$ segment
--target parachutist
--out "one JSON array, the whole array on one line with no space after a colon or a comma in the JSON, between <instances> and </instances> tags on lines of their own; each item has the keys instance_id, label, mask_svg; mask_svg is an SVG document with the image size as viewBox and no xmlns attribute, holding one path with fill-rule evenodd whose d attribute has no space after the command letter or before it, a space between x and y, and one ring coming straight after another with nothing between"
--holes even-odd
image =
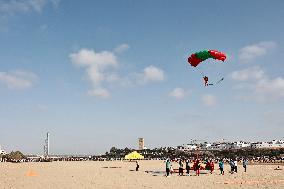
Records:
<instances>
[{"instance_id":1,"label":"parachutist","mask_svg":"<svg viewBox=\"0 0 284 189\"><path fill-rule=\"evenodd\" d=\"M205 86L208 86L208 78L209 77L205 76L203 77Z\"/></svg>"},{"instance_id":2,"label":"parachutist","mask_svg":"<svg viewBox=\"0 0 284 189\"><path fill-rule=\"evenodd\" d=\"M200 51L190 55L188 58L188 62L191 66L196 67L202 62L210 58L214 59L215 60L219 60L223 62L226 60L226 54L222 52L215 50L203 50L201 51ZM201 73L204 80L204 85L207 86L211 85L210 86L217 84L225 79L223 78L216 83L214 81L214 84L211 82L212 83L208 83L208 77L203 75L202 71Z\"/></svg>"}]
</instances>

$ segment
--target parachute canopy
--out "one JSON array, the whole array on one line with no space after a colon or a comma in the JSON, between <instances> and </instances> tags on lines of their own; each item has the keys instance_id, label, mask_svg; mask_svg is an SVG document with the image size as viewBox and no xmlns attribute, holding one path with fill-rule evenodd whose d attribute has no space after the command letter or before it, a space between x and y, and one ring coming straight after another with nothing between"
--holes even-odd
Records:
<instances>
[{"instance_id":1,"label":"parachute canopy","mask_svg":"<svg viewBox=\"0 0 284 189\"><path fill-rule=\"evenodd\" d=\"M188 63L192 65L191 66L195 67L201 62L209 58L211 58L223 61L224 62L226 58L226 57L225 53L220 52L216 50L202 50L204 51L200 51L193 54L189 57L188 58Z\"/></svg>"}]
</instances>

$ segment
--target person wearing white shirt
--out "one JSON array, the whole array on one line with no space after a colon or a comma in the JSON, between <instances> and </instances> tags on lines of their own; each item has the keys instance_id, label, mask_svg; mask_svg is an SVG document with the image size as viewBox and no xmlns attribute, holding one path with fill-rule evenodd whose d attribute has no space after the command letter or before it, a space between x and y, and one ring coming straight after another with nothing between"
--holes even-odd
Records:
<instances>
[{"instance_id":1,"label":"person wearing white shirt","mask_svg":"<svg viewBox=\"0 0 284 189\"><path fill-rule=\"evenodd\" d=\"M237 174L237 159L235 159L234 164L235 171Z\"/></svg>"}]
</instances>

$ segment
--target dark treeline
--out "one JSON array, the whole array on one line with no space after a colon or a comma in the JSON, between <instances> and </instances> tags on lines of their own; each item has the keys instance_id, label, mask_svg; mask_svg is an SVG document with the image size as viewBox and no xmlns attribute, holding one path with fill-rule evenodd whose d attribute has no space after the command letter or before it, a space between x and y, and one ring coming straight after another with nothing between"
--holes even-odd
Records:
<instances>
[{"instance_id":1,"label":"dark treeline","mask_svg":"<svg viewBox=\"0 0 284 189\"><path fill-rule=\"evenodd\" d=\"M16 162L20 161L21 160L26 159L26 157L22 152L18 151L12 151L11 153L3 155L0 155L0 161Z\"/></svg>"},{"instance_id":2,"label":"dark treeline","mask_svg":"<svg viewBox=\"0 0 284 189\"><path fill-rule=\"evenodd\" d=\"M109 151L102 155L84 156L77 157L79 156L56 157L50 158L28 158L19 151L12 152L8 154L4 155L0 155L0 161L9 162L18 162L41 161L89 161L122 160L128 154L134 151L136 151L142 155L143 155L146 160L156 159L159 160L164 160L168 158L172 160L183 159L189 159L193 160L198 157L199 159L204 160L209 158L214 160L223 159L227 161L231 159L236 159L240 160L245 158L251 161L249 162L262 163L284 163L284 148L272 149L253 149L249 148L243 149L234 149L218 151L217 150L213 151L196 150L190 151L181 151L171 147L164 147L151 149L137 150L128 148L120 149L113 146Z\"/></svg>"},{"instance_id":3,"label":"dark treeline","mask_svg":"<svg viewBox=\"0 0 284 189\"><path fill-rule=\"evenodd\" d=\"M161 148L149 149L140 150L136 150L137 152L141 154L147 159L164 159L168 158L172 159L179 158L196 158L197 156L200 158L215 158L213 159L220 158L232 159L239 158L246 158L250 159L257 158L259 159L264 158L279 160L284 158L284 148L274 149L253 149L249 148L243 149L234 149L218 151L217 150L213 151L203 151L196 150L184 152L185 151L179 151L174 148L170 147L165 147ZM113 158L116 159L122 158L126 155L135 150L133 149L126 148L124 149L120 149L113 147L107 152L103 155L101 157L109 159Z\"/></svg>"},{"instance_id":4,"label":"dark treeline","mask_svg":"<svg viewBox=\"0 0 284 189\"><path fill-rule=\"evenodd\" d=\"M138 150L126 148L124 149L119 149L115 147L112 147L109 152L107 152L103 155L100 157L109 159L112 158L117 159L121 159L125 157L125 155L126 155L134 151L136 151L142 155L145 157L143 158L150 159L159 158L176 156L176 149L170 147L158 148L150 149Z\"/></svg>"}]
</instances>

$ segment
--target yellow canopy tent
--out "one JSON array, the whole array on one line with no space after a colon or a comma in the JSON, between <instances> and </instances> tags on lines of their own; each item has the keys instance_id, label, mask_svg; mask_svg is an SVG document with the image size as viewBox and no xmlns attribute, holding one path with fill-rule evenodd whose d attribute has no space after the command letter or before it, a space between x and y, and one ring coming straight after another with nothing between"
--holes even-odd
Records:
<instances>
[{"instance_id":1,"label":"yellow canopy tent","mask_svg":"<svg viewBox=\"0 0 284 189\"><path fill-rule=\"evenodd\" d=\"M132 152L125 156L125 159L129 160L140 159L144 159L144 156L143 156L137 152L135 151Z\"/></svg>"}]
</instances>

